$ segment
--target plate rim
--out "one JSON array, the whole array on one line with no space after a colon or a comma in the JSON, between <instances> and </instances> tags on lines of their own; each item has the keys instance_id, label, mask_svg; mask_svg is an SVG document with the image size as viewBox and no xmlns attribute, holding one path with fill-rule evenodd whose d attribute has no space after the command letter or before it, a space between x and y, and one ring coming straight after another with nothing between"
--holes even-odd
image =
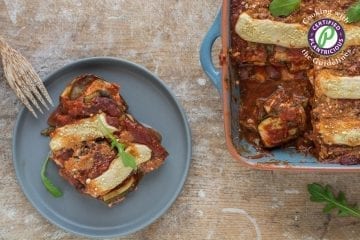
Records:
<instances>
[{"instance_id":1,"label":"plate rim","mask_svg":"<svg viewBox=\"0 0 360 240\"><path fill-rule=\"evenodd\" d=\"M18 170L16 142L20 121L23 115L28 110L22 105L17 115L12 133L12 159L13 165L16 175L16 179L23 193L32 206L41 216L54 225L70 233L82 236L95 238L104 237L116 237L127 236L143 229L147 227L164 215L175 202L182 192L189 173L192 160L192 134L190 124L186 113L176 96L172 91L159 77L143 66L122 58L102 56L103 57L96 57L82 58L63 65L63 66L47 75L43 80L45 86L51 79L56 77L67 68L76 67L76 65L87 63L102 62L112 62L129 65L144 72L154 78L150 81L156 81L167 92L174 102L183 122L185 129L187 154L185 161L185 170L183 175L174 194L164 206L155 214L142 223L130 230L106 234L89 234L80 230L78 226L72 225L72 223L67 223L73 226L76 230L70 228L59 223L50 217L47 208L41 209L31 197L24 186L23 181ZM52 213L57 217L59 214ZM111 230L102 230L105 231L113 231Z\"/></svg>"}]
</instances>

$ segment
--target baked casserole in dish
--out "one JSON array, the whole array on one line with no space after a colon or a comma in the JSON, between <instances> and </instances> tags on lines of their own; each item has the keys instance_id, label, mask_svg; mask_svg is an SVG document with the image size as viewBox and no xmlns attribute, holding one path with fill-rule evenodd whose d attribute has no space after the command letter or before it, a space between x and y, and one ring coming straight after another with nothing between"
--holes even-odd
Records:
<instances>
[{"instance_id":1,"label":"baked casserole in dish","mask_svg":"<svg viewBox=\"0 0 360 240\"><path fill-rule=\"evenodd\" d=\"M278 16L270 11L272 1L224 0L223 6L202 45L201 52L201 60L204 70L213 81L222 96L227 143L230 151L234 157L251 166L263 169L325 170L330 171L356 171L360 169L360 97L360 24L347 21L346 13L357 1L301 1L295 10L289 14ZM211 52L214 41L221 35L222 41L222 48L220 56L221 73L214 66L211 59Z\"/></svg>"}]
</instances>

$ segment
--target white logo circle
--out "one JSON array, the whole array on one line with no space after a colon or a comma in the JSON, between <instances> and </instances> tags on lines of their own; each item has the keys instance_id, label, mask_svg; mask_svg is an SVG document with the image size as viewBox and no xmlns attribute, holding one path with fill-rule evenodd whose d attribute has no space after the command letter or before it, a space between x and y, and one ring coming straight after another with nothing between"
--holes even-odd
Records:
<instances>
[{"instance_id":1,"label":"white logo circle","mask_svg":"<svg viewBox=\"0 0 360 240\"><path fill-rule=\"evenodd\" d=\"M327 49L331 48L335 46L338 40L338 34L336 30L331 26L322 26L316 31L315 36L315 40L318 46L324 49Z\"/></svg>"}]
</instances>

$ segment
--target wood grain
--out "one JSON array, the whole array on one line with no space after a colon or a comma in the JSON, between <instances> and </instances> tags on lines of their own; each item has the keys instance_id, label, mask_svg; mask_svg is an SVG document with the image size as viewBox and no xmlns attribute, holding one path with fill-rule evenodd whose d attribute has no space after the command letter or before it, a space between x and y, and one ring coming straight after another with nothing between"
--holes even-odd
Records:
<instances>
[{"instance_id":1,"label":"wood grain","mask_svg":"<svg viewBox=\"0 0 360 240\"><path fill-rule=\"evenodd\" d=\"M1 0L0 5L0 20L1 34L17 49L27 57L42 77L76 59L93 56L111 56L124 58L143 65L156 74L172 89L187 112L192 129L193 139L193 159L188 179L181 195L167 213L147 228L126 238L135 240L158 239L223 239L297 239L309 240L320 239L359 239L360 231L358 219L325 216L321 211L321 205L309 202L305 184L319 182L333 185L336 189L345 191L353 202L360 201L360 174L264 172L245 168L233 160L226 148L223 127L222 112L219 95L204 74L199 64L199 47L203 37L214 18L221 1L161 0L134 1L100 0L89 1L79 0L47 1L43 0ZM84 239L62 230L51 224L38 213L26 199L17 182L12 164L11 141L14 122L20 106L4 79L0 70L0 152L0 239Z\"/></svg>"}]
</instances>

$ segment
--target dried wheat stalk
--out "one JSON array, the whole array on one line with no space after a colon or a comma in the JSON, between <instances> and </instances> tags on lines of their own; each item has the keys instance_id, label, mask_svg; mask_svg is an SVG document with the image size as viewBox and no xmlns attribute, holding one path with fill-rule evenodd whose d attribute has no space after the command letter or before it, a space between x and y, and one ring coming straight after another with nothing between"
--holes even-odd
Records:
<instances>
[{"instance_id":1,"label":"dried wheat stalk","mask_svg":"<svg viewBox=\"0 0 360 240\"><path fill-rule=\"evenodd\" d=\"M13 90L17 96L30 112L36 117L38 117L33 108L32 105L36 107L42 114L43 112L41 108L38 103L39 102L48 110L48 106L44 98L53 106L53 102L40 78L33 68L31 64L17 51L9 46L1 36L0 39L0 54L2 58L2 63L5 77Z\"/></svg>"}]
</instances>

